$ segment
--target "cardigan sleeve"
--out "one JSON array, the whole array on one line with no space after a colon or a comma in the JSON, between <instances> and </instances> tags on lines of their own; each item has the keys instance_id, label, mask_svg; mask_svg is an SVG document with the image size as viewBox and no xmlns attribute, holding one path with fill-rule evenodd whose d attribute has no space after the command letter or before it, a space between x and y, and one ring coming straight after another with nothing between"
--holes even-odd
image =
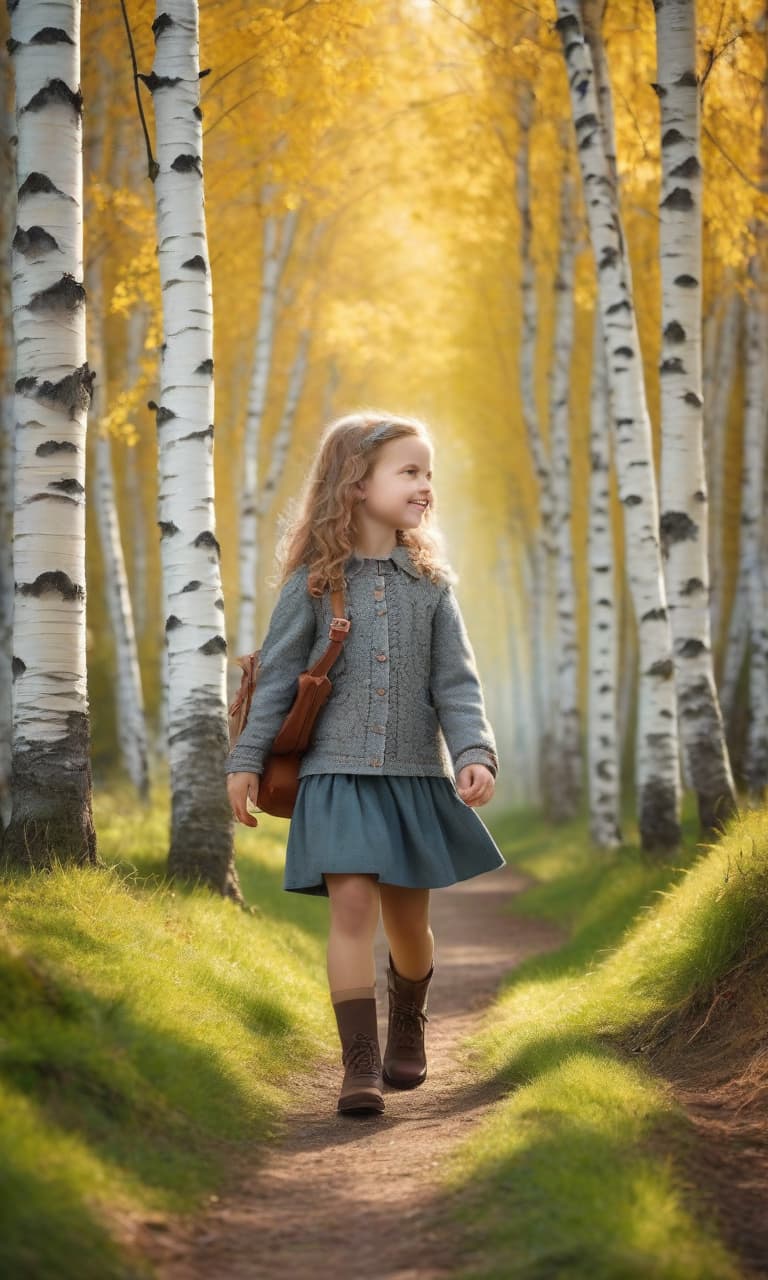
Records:
<instances>
[{"instance_id":1,"label":"cardigan sleeve","mask_svg":"<svg viewBox=\"0 0 768 1280\"><path fill-rule=\"evenodd\" d=\"M486 714L483 694L473 650L453 586L449 583L440 596L433 619L431 655L430 690L439 721L452 760L455 776L466 764L479 763L485 764L496 778L498 770L498 758L494 733Z\"/></svg>"},{"instance_id":2,"label":"cardigan sleeve","mask_svg":"<svg viewBox=\"0 0 768 1280\"><path fill-rule=\"evenodd\" d=\"M240 735L225 761L226 773L242 771L261 774L266 757L298 690L298 675L306 669L316 632L316 617L312 599L307 590L307 566L302 564L284 583L271 615L260 653L260 665L247 720Z\"/></svg>"}]
</instances>

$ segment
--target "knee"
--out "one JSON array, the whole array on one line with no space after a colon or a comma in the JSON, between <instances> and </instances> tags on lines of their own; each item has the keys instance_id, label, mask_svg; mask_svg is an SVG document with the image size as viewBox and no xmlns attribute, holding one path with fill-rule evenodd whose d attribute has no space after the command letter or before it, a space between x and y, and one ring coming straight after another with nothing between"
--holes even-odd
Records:
<instances>
[{"instance_id":1,"label":"knee","mask_svg":"<svg viewBox=\"0 0 768 1280\"><path fill-rule=\"evenodd\" d=\"M361 935L374 933L378 922L379 904L376 883L363 877L352 877L330 894L332 920L337 927L350 934Z\"/></svg>"}]
</instances>

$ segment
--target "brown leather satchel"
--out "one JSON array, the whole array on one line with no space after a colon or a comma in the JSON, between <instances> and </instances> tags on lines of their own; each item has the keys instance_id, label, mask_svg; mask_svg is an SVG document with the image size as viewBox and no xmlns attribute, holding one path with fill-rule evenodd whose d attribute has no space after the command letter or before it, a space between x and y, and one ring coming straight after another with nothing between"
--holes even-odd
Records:
<instances>
[{"instance_id":1,"label":"brown leather satchel","mask_svg":"<svg viewBox=\"0 0 768 1280\"><path fill-rule=\"evenodd\" d=\"M302 756L309 747L316 719L334 687L326 674L340 654L351 625L350 620L345 617L345 594L342 587L331 593L333 615L330 626L328 647L312 668L300 673L296 697L273 741L270 752L265 758L258 791L258 809L271 815L288 818L292 816L299 785L298 774ZM260 669L260 649L253 653L234 659L243 670L240 687L228 710L230 749L234 746L246 724Z\"/></svg>"}]
</instances>

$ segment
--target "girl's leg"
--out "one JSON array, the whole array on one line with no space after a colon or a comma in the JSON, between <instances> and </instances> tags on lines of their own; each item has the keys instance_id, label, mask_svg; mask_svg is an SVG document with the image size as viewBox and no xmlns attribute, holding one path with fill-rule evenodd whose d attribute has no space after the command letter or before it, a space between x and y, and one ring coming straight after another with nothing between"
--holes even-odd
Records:
<instances>
[{"instance_id":1,"label":"girl's leg","mask_svg":"<svg viewBox=\"0 0 768 1280\"><path fill-rule=\"evenodd\" d=\"M434 951L434 937L429 921L430 890L380 883L379 888L383 923L393 962L398 973L405 978L416 981L422 979L431 969Z\"/></svg>"},{"instance_id":2,"label":"girl's leg","mask_svg":"<svg viewBox=\"0 0 768 1280\"><path fill-rule=\"evenodd\" d=\"M377 877L366 873L326 873L324 877L329 891L330 907L330 925L327 949L327 969L330 992L360 988L370 989L375 986L374 940L379 918L379 887Z\"/></svg>"}]
</instances>

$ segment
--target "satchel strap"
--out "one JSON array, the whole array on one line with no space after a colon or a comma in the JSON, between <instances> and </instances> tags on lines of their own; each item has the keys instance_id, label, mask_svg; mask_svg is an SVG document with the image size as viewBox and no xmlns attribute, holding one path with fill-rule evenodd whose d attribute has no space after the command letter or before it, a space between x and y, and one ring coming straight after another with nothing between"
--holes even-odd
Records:
<instances>
[{"instance_id":1,"label":"satchel strap","mask_svg":"<svg viewBox=\"0 0 768 1280\"><path fill-rule=\"evenodd\" d=\"M343 586L332 591L331 598L333 612L329 632L330 645L310 670L311 675L321 676L327 673L337 658L350 630L351 622L345 615L345 592Z\"/></svg>"}]
</instances>

